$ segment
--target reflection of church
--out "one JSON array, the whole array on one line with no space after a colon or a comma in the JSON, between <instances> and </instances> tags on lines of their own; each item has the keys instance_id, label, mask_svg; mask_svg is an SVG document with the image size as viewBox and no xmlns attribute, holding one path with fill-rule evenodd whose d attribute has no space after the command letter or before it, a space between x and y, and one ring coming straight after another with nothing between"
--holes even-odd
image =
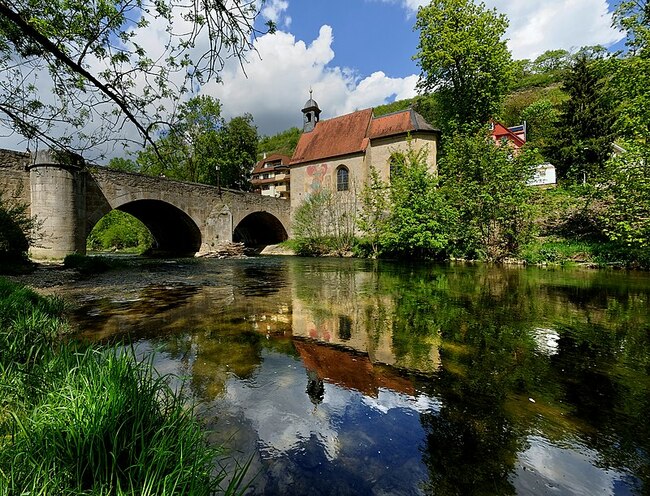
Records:
<instances>
[{"instance_id":1,"label":"reflection of church","mask_svg":"<svg viewBox=\"0 0 650 496\"><path fill-rule=\"evenodd\" d=\"M310 374L308 391L313 402L317 400L318 379L362 392L369 397L377 397L379 390L383 388L410 395L415 393L413 385L399 370L404 370L409 373L428 374L436 372L440 368L439 337L433 336L418 342L417 354L412 351L396 353L393 334L395 302L392 297L363 296L362 288L366 285L372 285L374 274L366 272L331 273L310 274L311 283L301 286L303 292L299 295L294 287L292 297L292 333L294 345Z\"/></svg>"},{"instance_id":2,"label":"reflection of church","mask_svg":"<svg viewBox=\"0 0 650 496\"><path fill-rule=\"evenodd\" d=\"M423 117L412 109L408 109L381 116L375 116L372 109L366 109L326 120L320 120L321 109L311 95L303 109L303 131L290 162L291 190L291 207L293 211L312 193L322 188L356 197L368 179L371 166L375 168L384 181L389 181L391 157L394 153L405 151L409 141L414 149L427 148L429 169L435 173L437 149L440 133L425 121Z\"/></svg>"}]
</instances>

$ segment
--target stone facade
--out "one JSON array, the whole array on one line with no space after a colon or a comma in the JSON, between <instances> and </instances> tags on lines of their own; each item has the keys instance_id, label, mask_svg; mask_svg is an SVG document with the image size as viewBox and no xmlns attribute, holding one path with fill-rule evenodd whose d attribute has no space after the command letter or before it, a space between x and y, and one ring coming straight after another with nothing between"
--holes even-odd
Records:
<instances>
[{"instance_id":1,"label":"stone facade","mask_svg":"<svg viewBox=\"0 0 650 496\"><path fill-rule=\"evenodd\" d=\"M390 183L391 156L396 153L405 153L410 145L415 151L426 147L428 167L431 173L437 174L437 150L440 133L423 120L421 116L411 109L375 117L371 108L334 118L306 125L291 160L291 209L293 213L311 194L326 188L348 202L356 203L360 192L367 183L371 167L375 168L383 181ZM310 98L305 107L312 111L318 105Z\"/></svg>"},{"instance_id":2,"label":"stone facade","mask_svg":"<svg viewBox=\"0 0 650 496\"><path fill-rule=\"evenodd\" d=\"M112 170L97 166L83 167L60 164L50 154L40 152L34 160L28 155L5 151L0 154L0 189L13 190L22 186L21 199L30 205L31 215L36 216L41 224L40 239L30 252L31 257L59 259L70 253L85 253L85 240L96 223L111 210L119 209L135 216L148 227L161 250L184 254L209 252L220 243L242 241L248 244L268 244L286 239L290 231L288 201L254 194Z\"/></svg>"}]
</instances>

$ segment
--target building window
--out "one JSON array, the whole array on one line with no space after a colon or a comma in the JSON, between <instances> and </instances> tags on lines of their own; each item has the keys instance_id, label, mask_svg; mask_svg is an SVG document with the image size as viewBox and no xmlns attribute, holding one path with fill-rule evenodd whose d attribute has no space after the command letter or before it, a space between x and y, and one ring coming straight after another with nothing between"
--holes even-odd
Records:
<instances>
[{"instance_id":1,"label":"building window","mask_svg":"<svg viewBox=\"0 0 650 496\"><path fill-rule=\"evenodd\" d=\"M337 191L349 191L349 170L344 166L339 166L336 173L337 181Z\"/></svg>"},{"instance_id":2,"label":"building window","mask_svg":"<svg viewBox=\"0 0 650 496\"><path fill-rule=\"evenodd\" d=\"M404 166L406 159L403 153L399 152L393 152L389 159L389 169L390 179L392 180L400 175L403 171Z\"/></svg>"}]
</instances>

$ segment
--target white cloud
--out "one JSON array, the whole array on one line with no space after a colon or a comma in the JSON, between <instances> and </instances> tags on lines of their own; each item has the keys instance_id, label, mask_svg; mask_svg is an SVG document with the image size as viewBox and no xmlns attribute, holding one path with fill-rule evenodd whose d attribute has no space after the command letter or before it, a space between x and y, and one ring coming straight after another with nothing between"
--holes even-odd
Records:
<instances>
[{"instance_id":1,"label":"white cloud","mask_svg":"<svg viewBox=\"0 0 650 496\"><path fill-rule=\"evenodd\" d=\"M290 26L291 20L290 16L282 19L283 14L287 11L289 4L287 0L267 0L261 10L261 15L266 19L278 24L282 24L286 27Z\"/></svg>"},{"instance_id":2,"label":"white cloud","mask_svg":"<svg viewBox=\"0 0 650 496\"><path fill-rule=\"evenodd\" d=\"M612 17L607 0L547 0L540 2L501 0L485 0L486 6L505 14L511 23L505 37L509 39L508 45L515 59L529 58L533 59L546 50L557 49L575 50L583 46L601 44L607 47L623 39L623 34L611 27ZM410 16L416 13L419 6L429 5L429 0L380 0L386 2L401 3Z\"/></svg>"},{"instance_id":3,"label":"white cloud","mask_svg":"<svg viewBox=\"0 0 650 496\"><path fill-rule=\"evenodd\" d=\"M252 113L261 134L272 134L302 123L301 107L309 97L309 89L313 88L313 95L323 112L322 119L385 103L392 98L402 99L415 96L416 75L403 78L390 78L380 71L360 79L354 70L332 66L335 56L332 46L334 38L332 27L323 24L317 38L308 44L289 33L280 31L273 35L263 35L254 42L258 55L251 54L245 68L246 76L238 65L232 63L222 72L223 84L208 84L201 91L221 99L224 116L228 118L247 112Z\"/></svg>"}]
</instances>

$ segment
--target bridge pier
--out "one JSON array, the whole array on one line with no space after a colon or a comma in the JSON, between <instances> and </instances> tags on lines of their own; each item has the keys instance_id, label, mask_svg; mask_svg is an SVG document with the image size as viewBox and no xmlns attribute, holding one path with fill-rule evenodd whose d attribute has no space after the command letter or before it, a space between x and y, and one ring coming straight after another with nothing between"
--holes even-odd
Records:
<instances>
[{"instance_id":1,"label":"bridge pier","mask_svg":"<svg viewBox=\"0 0 650 496\"><path fill-rule=\"evenodd\" d=\"M83 162L72 157L62 160L50 150L37 152L32 163L28 166L31 195L31 215L36 217L39 226L36 243L30 248L30 257L37 259L61 259L72 253L85 254L86 241L85 216L86 175Z\"/></svg>"}]
</instances>

